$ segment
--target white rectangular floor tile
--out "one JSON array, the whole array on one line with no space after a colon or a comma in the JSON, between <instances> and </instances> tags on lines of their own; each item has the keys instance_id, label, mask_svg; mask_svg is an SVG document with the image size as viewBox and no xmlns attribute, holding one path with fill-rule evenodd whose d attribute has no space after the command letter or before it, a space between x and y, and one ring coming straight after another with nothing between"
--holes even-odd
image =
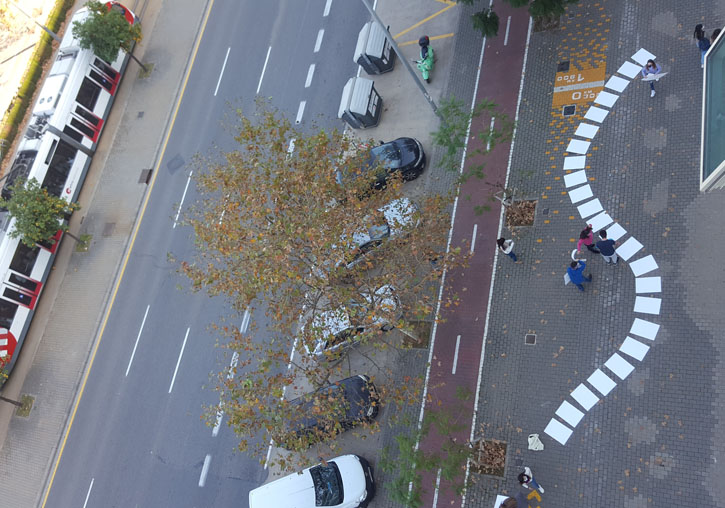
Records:
<instances>
[{"instance_id":1,"label":"white rectangular floor tile","mask_svg":"<svg viewBox=\"0 0 725 508\"><path fill-rule=\"evenodd\" d=\"M598 199L594 199L584 204L577 207L581 218L585 219L594 215L598 213L603 210L600 202Z\"/></svg>"},{"instance_id":2,"label":"white rectangular floor tile","mask_svg":"<svg viewBox=\"0 0 725 508\"><path fill-rule=\"evenodd\" d=\"M622 66L616 72L631 79L635 77L636 75L640 73L642 67L634 64L630 62L624 62Z\"/></svg>"},{"instance_id":3,"label":"white rectangular floor tile","mask_svg":"<svg viewBox=\"0 0 725 508\"><path fill-rule=\"evenodd\" d=\"M615 250L619 257L620 257L626 261L631 258L634 254L643 248L643 246L635 237L631 237L617 248Z\"/></svg>"},{"instance_id":4,"label":"white rectangular floor tile","mask_svg":"<svg viewBox=\"0 0 725 508\"><path fill-rule=\"evenodd\" d=\"M577 128L574 134L578 136L591 139L595 136L599 129L599 127L597 126L585 123L581 123Z\"/></svg>"},{"instance_id":5,"label":"white rectangular floor tile","mask_svg":"<svg viewBox=\"0 0 725 508\"><path fill-rule=\"evenodd\" d=\"M618 223L614 223L611 227L607 229L608 239L611 239L617 241L628 232Z\"/></svg>"},{"instance_id":6,"label":"white rectangular floor tile","mask_svg":"<svg viewBox=\"0 0 725 508\"><path fill-rule=\"evenodd\" d=\"M610 93L611 92L602 91L596 97L594 103L602 105L611 108L615 103L619 97L618 95Z\"/></svg>"},{"instance_id":7,"label":"white rectangular floor tile","mask_svg":"<svg viewBox=\"0 0 725 508\"><path fill-rule=\"evenodd\" d=\"M607 115L608 115L609 111L604 109L593 106L591 106L587 112L584 117L585 119L593 121L599 123L603 122Z\"/></svg>"},{"instance_id":8,"label":"white rectangular floor tile","mask_svg":"<svg viewBox=\"0 0 725 508\"><path fill-rule=\"evenodd\" d=\"M560 444L565 445L572 433L572 430L567 427L563 424L556 420L552 418L549 423L544 430L544 434L545 433L560 443Z\"/></svg>"},{"instance_id":9,"label":"white rectangular floor tile","mask_svg":"<svg viewBox=\"0 0 725 508\"><path fill-rule=\"evenodd\" d=\"M555 414L561 418L572 427L576 427L583 417L584 413L575 407L567 401L563 401L559 408L556 410Z\"/></svg>"},{"instance_id":10,"label":"white rectangular floor tile","mask_svg":"<svg viewBox=\"0 0 725 508\"><path fill-rule=\"evenodd\" d=\"M651 340L655 340L657 334L660 327L660 325L655 323L650 322L639 318L635 318L632 326L629 332L641 337Z\"/></svg>"},{"instance_id":11,"label":"white rectangular floor tile","mask_svg":"<svg viewBox=\"0 0 725 508\"><path fill-rule=\"evenodd\" d=\"M659 298L636 296L635 301L634 308L634 312L650 314L659 315L661 306L661 299Z\"/></svg>"},{"instance_id":12,"label":"white rectangular floor tile","mask_svg":"<svg viewBox=\"0 0 725 508\"><path fill-rule=\"evenodd\" d=\"M642 361L648 351L649 351L650 347L632 338L627 337L620 348L620 351L640 361Z\"/></svg>"},{"instance_id":13,"label":"white rectangular floor tile","mask_svg":"<svg viewBox=\"0 0 725 508\"><path fill-rule=\"evenodd\" d=\"M607 360L604 365L611 371L621 379L625 379L634 369L634 367L620 356L615 353Z\"/></svg>"},{"instance_id":14,"label":"white rectangular floor tile","mask_svg":"<svg viewBox=\"0 0 725 508\"><path fill-rule=\"evenodd\" d=\"M630 263L629 265L633 272L636 278L658 268L658 266L652 255L649 255Z\"/></svg>"},{"instance_id":15,"label":"white rectangular floor tile","mask_svg":"<svg viewBox=\"0 0 725 508\"><path fill-rule=\"evenodd\" d=\"M577 388L573 390L570 394L586 411L590 410L600 399L590 390L584 385L580 384Z\"/></svg>"},{"instance_id":16,"label":"white rectangular floor tile","mask_svg":"<svg viewBox=\"0 0 725 508\"><path fill-rule=\"evenodd\" d=\"M591 385L603 395L606 396L616 387L616 383L600 369L596 369L592 375L587 379L588 383Z\"/></svg>"},{"instance_id":17,"label":"white rectangular floor tile","mask_svg":"<svg viewBox=\"0 0 725 508\"><path fill-rule=\"evenodd\" d=\"M646 65L647 61L651 59L654 60L656 56L651 53L643 48L640 48L631 58L643 67Z\"/></svg>"},{"instance_id":18,"label":"white rectangular floor tile","mask_svg":"<svg viewBox=\"0 0 725 508\"><path fill-rule=\"evenodd\" d=\"M624 91L624 90L630 82L629 80L622 78L618 76L611 76L609 80L606 82L605 87L616 91L620 93Z\"/></svg>"},{"instance_id":19,"label":"white rectangular floor tile","mask_svg":"<svg viewBox=\"0 0 725 508\"><path fill-rule=\"evenodd\" d=\"M636 287L636 293L657 293L661 292L661 277L639 277L635 279Z\"/></svg>"},{"instance_id":20,"label":"white rectangular floor tile","mask_svg":"<svg viewBox=\"0 0 725 508\"><path fill-rule=\"evenodd\" d=\"M581 170L564 176L565 185L567 188L572 187L586 183L587 179L585 170Z\"/></svg>"},{"instance_id":21,"label":"white rectangular floor tile","mask_svg":"<svg viewBox=\"0 0 725 508\"><path fill-rule=\"evenodd\" d=\"M603 212L588 220L588 223L592 225L593 230L595 233L595 238L598 238L598 232L613 222L611 217L605 212Z\"/></svg>"},{"instance_id":22,"label":"white rectangular floor tile","mask_svg":"<svg viewBox=\"0 0 725 508\"><path fill-rule=\"evenodd\" d=\"M586 154L586 153L591 143L592 142L575 139L571 139L565 151L569 153Z\"/></svg>"},{"instance_id":23,"label":"white rectangular floor tile","mask_svg":"<svg viewBox=\"0 0 725 508\"><path fill-rule=\"evenodd\" d=\"M563 169L568 170L581 169L585 167L586 161L586 156L569 156L564 158L564 165Z\"/></svg>"},{"instance_id":24,"label":"white rectangular floor tile","mask_svg":"<svg viewBox=\"0 0 725 508\"><path fill-rule=\"evenodd\" d=\"M569 196L573 204L574 203L580 202L593 196L593 193L591 189L590 185L585 185L569 191Z\"/></svg>"}]
</instances>

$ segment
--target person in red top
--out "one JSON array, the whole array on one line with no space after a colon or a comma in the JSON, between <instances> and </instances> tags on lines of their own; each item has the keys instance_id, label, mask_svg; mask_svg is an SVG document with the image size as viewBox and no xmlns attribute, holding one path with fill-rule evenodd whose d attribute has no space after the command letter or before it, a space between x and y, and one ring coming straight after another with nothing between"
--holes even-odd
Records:
<instances>
[{"instance_id":1,"label":"person in red top","mask_svg":"<svg viewBox=\"0 0 725 508\"><path fill-rule=\"evenodd\" d=\"M592 233L593 228L591 224L588 224L586 228L581 231L579 239L577 245L577 251L581 251L582 245L586 246L589 251L596 253L601 252L596 247L594 243L593 232Z\"/></svg>"}]
</instances>

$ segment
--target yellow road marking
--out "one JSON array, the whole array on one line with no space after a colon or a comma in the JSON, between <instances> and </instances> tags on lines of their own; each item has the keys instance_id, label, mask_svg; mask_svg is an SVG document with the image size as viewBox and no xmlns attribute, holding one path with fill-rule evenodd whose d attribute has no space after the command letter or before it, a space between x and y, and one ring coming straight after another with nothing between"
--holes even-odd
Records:
<instances>
[{"instance_id":1,"label":"yellow road marking","mask_svg":"<svg viewBox=\"0 0 725 508\"><path fill-rule=\"evenodd\" d=\"M431 41L442 39L454 36L454 33L450 33L442 35L429 37ZM402 43L398 45L399 47L411 45L419 43L417 39L412 41L408 41L404 43Z\"/></svg>"},{"instance_id":2,"label":"yellow road marking","mask_svg":"<svg viewBox=\"0 0 725 508\"><path fill-rule=\"evenodd\" d=\"M430 20L436 17L451 8L457 5L456 3L441 2L447 4L447 6L430 16L426 18L406 29L394 36L394 40L401 36L420 26Z\"/></svg>"},{"instance_id":3,"label":"yellow road marking","mask_svg":"<svg viewBox=\"0 0 725 508\"><path fill-rule=\"evenodd\" d=\"M157 177L160 167L180 106L185 90L208 20L208 19L215 0L211 0L207 9L192 55L176 106L165 138L160 153L148 190L125 257L107 309L102 322L98 339L95 345L74 406L55 462L41 506L44 508L47 502L62 455L82 397L101 341L130 256Z\"/></svg>"}]
</instances>

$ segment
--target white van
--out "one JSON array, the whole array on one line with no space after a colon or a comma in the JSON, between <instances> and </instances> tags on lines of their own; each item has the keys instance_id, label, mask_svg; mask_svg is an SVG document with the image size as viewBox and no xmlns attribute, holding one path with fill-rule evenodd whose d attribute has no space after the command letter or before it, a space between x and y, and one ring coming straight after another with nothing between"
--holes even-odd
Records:
<instances>
[{"instance_id":1,"label":"white van","mask_svg":"<svg viewBox=\"0 0 725 508\"><path fill-rule=\"evenodd\" d=\"M373 496L375 489L372 468L365 459L356 455L344 455L293 474L263 485L249 492L249 508L312 508L321 507L347 508L366 507Z\"/></svg>"}]
</instances>

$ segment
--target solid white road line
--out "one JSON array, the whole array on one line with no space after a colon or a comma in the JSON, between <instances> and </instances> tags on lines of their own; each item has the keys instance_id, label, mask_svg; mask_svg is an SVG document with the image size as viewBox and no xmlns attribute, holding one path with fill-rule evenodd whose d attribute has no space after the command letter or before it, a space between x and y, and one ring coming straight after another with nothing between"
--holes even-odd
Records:
<instances>
[{"instance_id":1,"label":"solid white road line","mask_svg":"<svg viewBox=\"0 0 725 508\"><path fill-rule=\"evenodd\" d=\"M84 503L83 508L86 508L91 492L94 482L94 478L92 478Z\"/></svg>"},{"instance_id":2,"label":"solid white road line","mask_svg":"<svg viewBox=\"0 0 725 508\"><path fill-rule=\"evenodd\" d=\"M491 120L490 124L489 137L487 144L486 151L489 152L491 148L491 138L493 134L494 131L495 117L492 117Z\"/></svg>"},{"instance_id":3,"label":"solid white road line","mask_svg":"<svg viewBox=\"0 0 725 508\"><path fill-rule=\"evenodd\" d=\"M193 173L193 169L189 174L185 188L175 217L173 226L174 230L177 225L178 221L185 197L187 193L190 182Z\"/></svg>"},{"instance_id":4,"label":"solid white road line","mask_svg":"<svg viewBox=\"0 0 725 508\"><path fill-rule=\"evenodd\" d=\"M299 105L297 114L296 118L296 122L298 125L301 121L303 116L306 103L306 101L301 101Z\"/></svg>"},{"instance_id":5,"label":"solid white road line","mask_svg":"<svg viewBox=\"0 0 725 508\"><path fill-rule=\"evenodd\" d=\"M182 357L189 334L191 328L187 328L187 330L179 355L170 385L168 393L171 393Z\"/></svg>"},{"instance_id":6,"label":"solid white road line","mask_svg":"<svg viewBox=\"0 0 725 508\"><path fill-rule=\"evenodd\" d=\"M434 496L432 506L432 508L436 508L437 504L438 496L440 485L441 474L441 470L439 467L437 474L436 484L434 492Z\"/></svg>"},{"instance_id":7,"label":"solid white road line","mask_svg":"<svg viewBox=\"0 0 725 508\"><path fill-rule=\"evenodd\" d=\"M319 52L323 38L324 34L324 29L320 29L318 32L314 48L313 53L315 53Z\"/></svg>"},{"instance_id":8,"label":"solid white road line","mask_svg":"<svg viewBox=\"0 0 725 508\"><path fill-rule=\"evenodd\" d=\"M454 356L452 368L452 374L455 375L456 373L459 349L461 336L459 335L458 334L456 341L455 351Z\"/></svg>"},{"instance_id":9,"label":"solid white road line","mask_svg":"<svg viewBox=\"0 0 725 508\"><path fill-rule=\"evenodd\" d=\"M332 0L327 0L325 6L324 10L323 17L327 17L329 14L332 2Z\"/></svg>"},{"instance_id":10,"label":"solid white road line","mask_svg":"<svg viewBox=\"0 0 725 508\"><path fill-rule=\"evenodd\" d=\"M211 455L207 454L204 460L204 461L199 481L198 486L200 487L204 487L210 464L211 459Z\"/></svg>"},{"instance_id":11,"label":"solid white road line","mask_svg":"<svg viewBox=\"0 0 725 508\"><path fill-rule=\"evenodd\" d=\"M221 408L221 403L220 408L217 412L216 417L216 421L212 431L212 437L217 437L223 417L224 412ZM231 359L229 372L226 378L230 380L234 378L234 369L238 364L239 356L238 352L234 352ZM248 317L248 308L245 312L245 316L247 324L249 319ZM242 327L246 330L246 326L243 321Z\"/></svg>"},{"instance_id":12,"label":"solid white road line","mask_svg":"<svg viewBox=\"0 0 725 508\"><path fill-rule=\"evenodd\" d=\"M148 304L137 336L133 349L131 356L129 360L125 376L128 376L130 369L132 363L135 355L141 334L145 324L150 307Z\"/></svg>"},{"instance_id":13,"label":"solid white road line","mask_svg":"<svg viewBox=\"0 0 725 508\"><path fill-rule=\"evenodd\" d=\"M508 39L510 30L511 20L511 16L508 16L507 24L505 33L504 42L504 46L506 46L508 42Z\"/></svg>"},{"instance_id":14,"label":"solid white road line","mask_svg":"<svg viewBox=\"0 0 725 508\"><path fill-rule=\"evenodd\" d=\"M255 94L259 94L266 69L271 51L271 46L269 46L266 56L262 71L259 79L258 86Z\"/></svg>"},{"instance_id":15,"label":"solid white road line","mask_svg":"<svg viewBox=\"0 0 725 508\"><path fill-rule=\"evenodd\" d=\"M314 74L315 68L315 64L313 63L314 64L310 64L308 71L307 76L305 83L305 88L307 88L311 85Z\"/></svg>"},{"instance_id":16,"label":"solid white road line","mask_svg":"<svg viewBox=\"0 0 725 508\"><path fill-rule=\"evenodd\" d=\"M477 233L477 224L478 223L474 224L471 241L470 250L470 254L473 254L475 250L475 244Z\"/></svg>"},{"instance_id":17,"label":"solid white road line","mask_svg":"<svg viewBox=\"0 0 725 508\"><path fill-rule=\"evenodd\" d=\"M226 54L220 74L218 80L217 84L215 89L214 96L217 96L217 94L227 62L230 51L231 48L229 47L226 53Z\"/></svg>"}]
</instances>

